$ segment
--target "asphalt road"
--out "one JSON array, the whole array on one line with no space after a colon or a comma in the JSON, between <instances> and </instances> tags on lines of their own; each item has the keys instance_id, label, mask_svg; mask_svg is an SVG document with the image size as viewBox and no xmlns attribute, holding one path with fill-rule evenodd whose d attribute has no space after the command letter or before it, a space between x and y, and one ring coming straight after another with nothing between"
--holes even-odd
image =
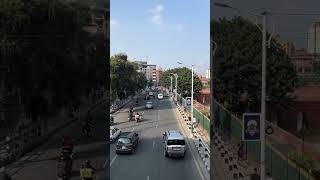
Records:
<instances>
[{"instance_id":1,"label":"asphalt road","mask_svg":"<svg viewBox=\"0 0 320 180\"><path fill-rule=\"evenodd\" d=\"M87 137L81 134L81 122L76 122L63 129L62 129L53 136L45 143L31 152L27 154L16 162L8 166L7 168L12 176L13 180L56 180L57 168L57 158L60 154L62 141L63 136L67 135L73 138L75 147L74 148L75 156L74 154L73 175L73 180L77 180L80 179L79 174L79 170L82 163L89 159L97 170L97 180L106 180L109 173L109 160L108 162L109 146L106 136L108 129L106 121L105 109L109 108L105 103L97 107L93 112L93 119L97 122L93 130L94 132L92 137Z\"/></svg>"},{"instance_id":2,"label":"asphalt road","mask_svg":"<svg viewBox=\"0 0 320 180\"><path fill-rule=\"evenodd\" d=\"M134 111L136 112L140 112L144 111L144 116L142 121L138 123L134 121L129 122L127 118L128 109L126 107L114 115L115 117L113 126L120 128L122 132L131 131L138 132L140 140L136 153L131 155L116 155L115 150L115 143L110 145L110 174L111 180L123 180L127 179L142 180L209 180L209 175L200 166L201 160L198 154L194 153L191 149L190 145L195 146L191 141L188 144L186 156L183 158L166 158L164 155L164 144L162 139L162 135L166 130L173 129L181 130L182 132L171 102L167 99L160 100L152 99L155 108L147 111L144 107L146 102L147 101L140 99L139 104ZM187 138L188 141L191 140Z\"/></svg>"}]
</instances>

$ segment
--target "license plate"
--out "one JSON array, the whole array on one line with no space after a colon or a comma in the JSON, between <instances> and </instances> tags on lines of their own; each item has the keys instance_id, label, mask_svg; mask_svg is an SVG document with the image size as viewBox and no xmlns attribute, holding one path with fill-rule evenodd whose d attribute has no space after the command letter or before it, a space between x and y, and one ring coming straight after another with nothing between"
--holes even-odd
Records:
<instances>
[{"instance_id":1,"label":"license plate","mask_svg":"<svg viewBox=\"0 0 320 180\"><path fill-rule=\"evenodd\" d=\"M122 149L126 149L126 147L124 146L122 146Z\"/></svg>"},{"instance_id":2,"label":"license plate","mask_svg":"<svg viewBox=\"0 0 320 180\"><path fill-rule=\"evenodd\" d=\"M174 151L180 151L180 148L173 148Z\"/></svg>"}]
</instances>

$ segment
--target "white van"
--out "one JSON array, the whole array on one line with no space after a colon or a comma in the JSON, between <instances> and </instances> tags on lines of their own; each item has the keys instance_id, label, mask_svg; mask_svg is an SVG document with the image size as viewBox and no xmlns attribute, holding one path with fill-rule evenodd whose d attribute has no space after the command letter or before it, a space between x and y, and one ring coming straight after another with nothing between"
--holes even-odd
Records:
<instances>
[{"instance_id":1,"label":"white van","mask_svg":"<svg viewBox=\"0 0 320 180\"><path fill-rule=\"evenodd\" d=\"M164 152L165 157L174 156L184 157L186 152L186 144L185 139L181 132L176 130L168 130L170 131L166 131L163 135L164 143L165 143Z\"/></svg>"},{"instance_id":2,"label":"white van","mask_svg":"<svg viewBox=\"0 0 320 180\"><path fill-rule=\"evenodd\" d=\"M161 93L158 94L158 99L163 99L163 94Z\"/></svg>"}]
</instances>

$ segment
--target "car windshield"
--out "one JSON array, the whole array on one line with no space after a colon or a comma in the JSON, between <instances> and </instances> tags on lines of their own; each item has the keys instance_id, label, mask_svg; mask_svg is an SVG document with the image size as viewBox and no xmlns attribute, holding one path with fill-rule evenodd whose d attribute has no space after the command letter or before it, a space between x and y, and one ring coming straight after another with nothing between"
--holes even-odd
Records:
<instances>
[{"instance_id":1,"label":"car windshield","mask_svg":"<svg viewBox=\"0 0 320 180\"><path fill-rule=\"evenodd\" d=\"M152 102L147 102L147 104L152 104Z\"/></svg>"},{"instance_id":2,"label":"car windshield","mask_svg":"<svg viewBox=\"0 0 320 180\"><path fill-rule=\"evenodd\" d=\"M183 140L168 140L167 143L167 145L185 145L185 141Z\"/></svg>"},{"instance_id":3,"label":"car windshield","mask_svg":"<svg viewBox=\"0 0 320 180\"><path fill-rule=\"evenodd\" d=\"M131 142L129 138L119 138L118 141L119 144L129 144Z\"/></svg>"}]
</instances>

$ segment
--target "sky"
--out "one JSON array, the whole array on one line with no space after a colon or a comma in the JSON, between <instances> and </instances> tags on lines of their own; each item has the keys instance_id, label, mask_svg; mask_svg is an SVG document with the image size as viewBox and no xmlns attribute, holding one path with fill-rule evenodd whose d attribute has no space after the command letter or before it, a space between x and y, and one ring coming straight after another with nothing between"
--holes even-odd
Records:
<instances>
[{"instance_id":1,"label":"sky","mask_svg":"<svg viewBox=\"0 0 320 180\"><path fill-rule=\"evenodd\" d=\"M272 12L298 13L309 14L319 14L319 15L305 16L294 16L282 15L272 16L267 19L269 32L272 32L274 26L274 32L278 34L283 37L292 41L296 47L301 48L307 48L307 33L309 29L313 22L320 20L320 5L320 0L213 0L216 2L226 4L238 9L240 11L218 7L215 6L213 10L215 18L220 17L232 17L236 15L240 15L248 17L254 21L256 19L252 17L245 13L254 9L262 8ZM256 13L261 12L261 10L255 10Z\"/></svg>"},{"instance_id":2,"label":"sky","mask_svg":"<svg viewBox=\"0 0 320 180\"><path fill-rule=\"evenodd\" d=\"M110 30L111 37L110 42L111 50L111 56L117 53L126 53L129 60L147 60L149 64L154 64L164 69L176 68L176 67L196 65L196 69L197 73L204 74L205 70L209 68L210 64L210 0L110 0ZM177 61L183 62L183 65L179 65Z\"/></svg>"}]
</instances>

